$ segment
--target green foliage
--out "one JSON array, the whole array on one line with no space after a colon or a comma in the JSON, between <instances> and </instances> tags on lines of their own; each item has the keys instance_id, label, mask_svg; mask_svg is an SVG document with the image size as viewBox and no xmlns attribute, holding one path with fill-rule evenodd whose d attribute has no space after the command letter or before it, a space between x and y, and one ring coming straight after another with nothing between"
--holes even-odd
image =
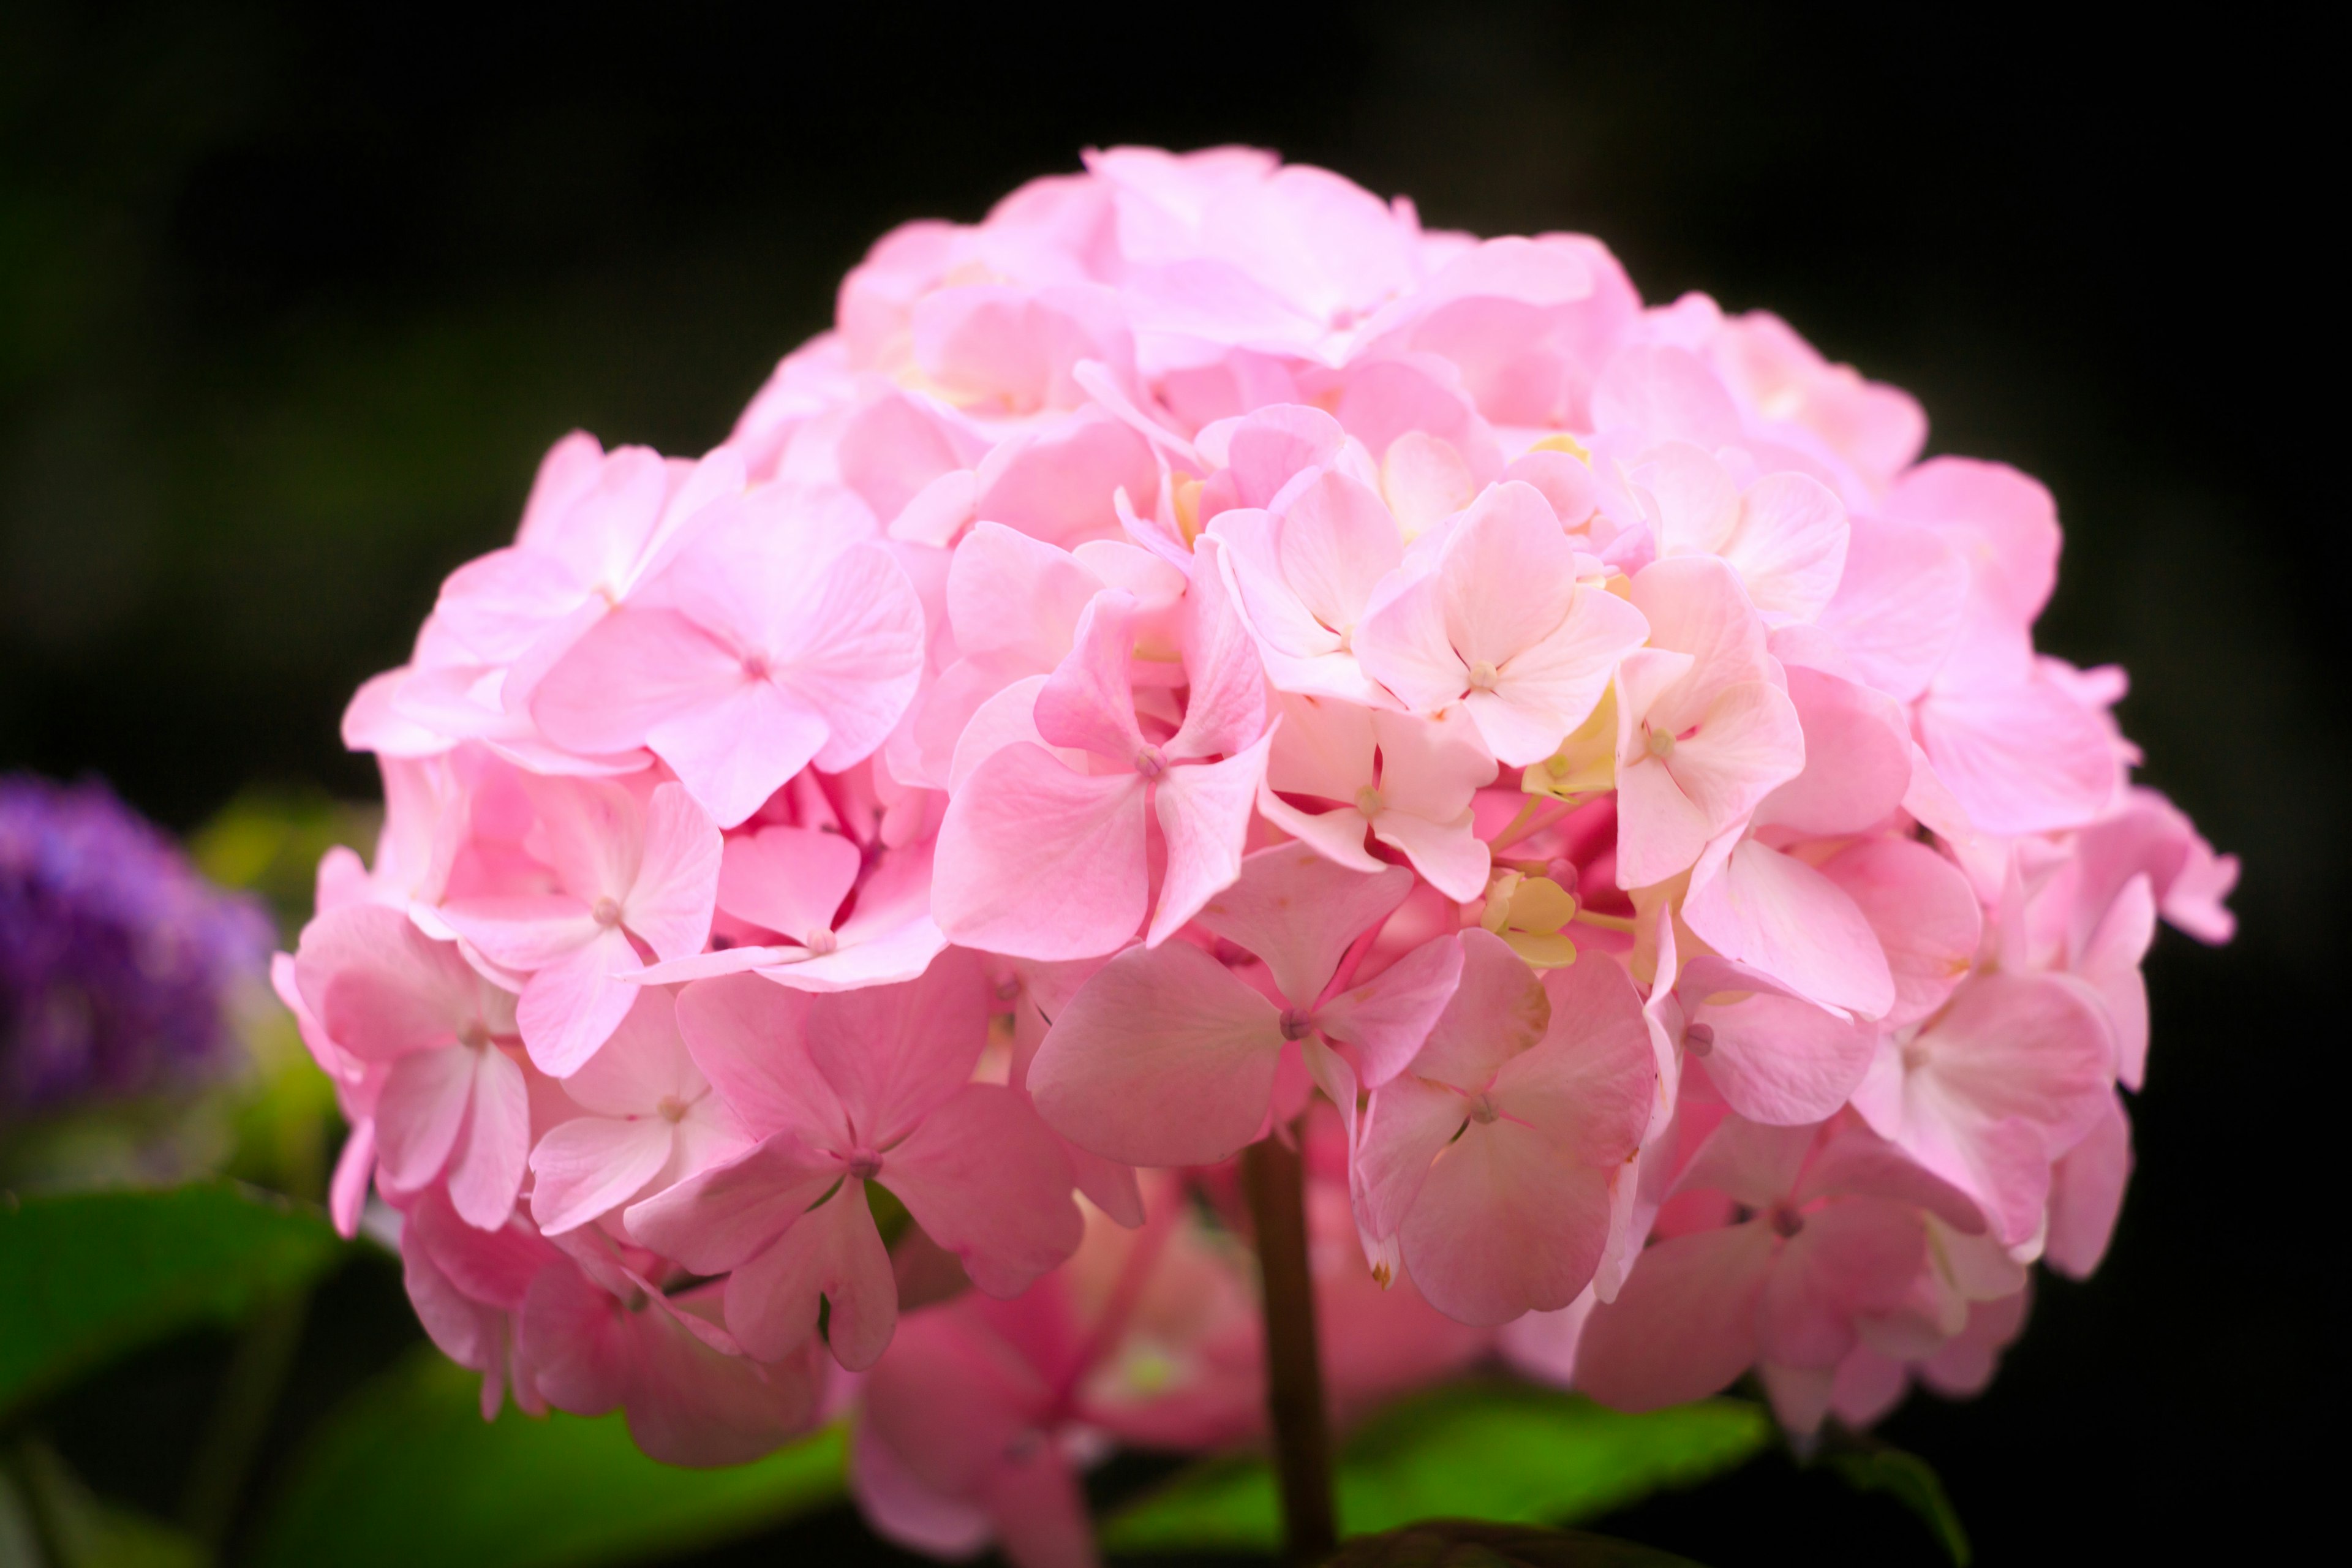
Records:
<instances>
[{"instance_id":1,"label":"green foliage","mask_svg":"<svg viewBox=\"0 0 2352 1568\"><path fill-rule=\"evenodd\" d=\"M221 886L253 891L268 901L289 946L312 911L317 864L330 848L341 845L369 857L382 819L382 808L340 802L319 790L278 790L248 786L188 837L190 856L206 877Z\"/></svg>"},{"instance_id":2,"label":"green foliage","mask_svg":"<svg viewBox=\"0 0 2352 1568\"><path fill-rule=\"evenodd\" d=\"M638 1453L619 1415L588 1420L558 1413L536 1421L509 1408L487 1424L478 1411L479 1378L424 1350L352 1397L312 1438L257 1533L251 1568L303 1568L330 1561L344 1568L416 1568L417 1564L461 1563L472 1568L572 1568L686 1552L755 1531L833 1502L844 1493L845 1437L836 1426L754 1463L724 1470L666 1468Z\"/></svg>"},{"instance_id":3,"label":"green foliage","mask_svg":"<svg viewBox=\"0 0 2352 1568\"><path fill-rule=\"evenodd\" d=\"M1343 1446L1335 1483L1343 1536L1393 1530L1432 1517L1462 1517L1526 1525L1556 1525L1593 1518L1662 1489L1691 1485L1743 1463L1770 1441L1770 1421L1759 1407L1740 1401L1714 1399L1640 1416L1611 1411L1585 1398L1519 1384L1481 1381L1454 1385L1402 1400L1366 1423ZM1240 1551L1270 1551L1279 1539L1278 1510L1273 1477L1263 1458L1242 1456L1204 1460L1110 1517L1102 1534L1108 1551L1150 1552L1207 1547Z\"/></svg>"},{"instance_id":4,"label":"green foliage","mask_svg":"<svg viewBox=\"0 0 2352 1568\"><path fill-rule=\"evenodd\" d=\"M165 1191L113 1191L23 1196L0 1194L0 1415L129 1350L201 1322L233 1322L256 1303L302 1288L342 1257L345 1246L318 1213L231 1182L208 1182Z\"/></svg>"},{"instance_id":5,"label":"green foliage","mask_svg":"<svg viewBox=\"0 0 2352 1568\"><path fill-rule=\"evenodd\" d=\"M1427 1521L1393 1532L1353 1541L1327 1561L1327 1568L1697 1568L1685 1558L1639 1544L1577 1531L1555 1531L1454 1520Z\"/></svg>"},{"instance_id":6,"label":"green foliage","mask_svg":"<svg viewBox=\"0 0 2352 1568\"><path fill-rule=\"evenodd\" d=\"M1927 1462L1915 1454L1871 1440L1864 1446L1834 1450L1824 1456L1823 1463L1858 1491L1885 1493L1916 1513L1927 1524L1957 1568L1968 1568L1973 1555L1964 1528L1937 1473Z\"/></svg>"},{"instance_id":7,"label":"green foliage","mask_svg":"<svg viewBox=\"0 0 2352 1568\"><path fill-rule=\"evenodd\" d=\"M29 1439L18 1443L0 1468L0 1563L46 1563L50 1568L204 1568L209 1558L204 1547L185 1534L131 1509L97 1497L47 1445Z\"/></svg>"}]
</instances>

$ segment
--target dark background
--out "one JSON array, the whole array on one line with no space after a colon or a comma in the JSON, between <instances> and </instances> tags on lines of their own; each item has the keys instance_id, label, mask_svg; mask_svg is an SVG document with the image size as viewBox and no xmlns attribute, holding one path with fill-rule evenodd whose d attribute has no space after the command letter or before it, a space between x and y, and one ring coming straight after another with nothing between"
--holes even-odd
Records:
<instances>
[{"instance_id":1,"label":"dark background","mask_svg":"<svg viewBox=\"0 0 2352 1568\"><path fill-rule=\"evenodd\" d=\"M1066 14L675 5L631 17L572 8L33 4L0 2L0 765L106 774L140 807L184 828L254 784L373 794L371 766L339 751L336 717L358 680L401 659L444 572L508 537L540 451L569 427L691 455L716 442L779 354L828 321L835 279L889 224L924 214L976 219L997 195L1097 143L1255 142L1416 199L1428 223L1494 232L1580 228L1606 238L1654 302L1690 288L1782 313L1832 356L1912 389L1931 415L1931 447L2013 461L2056 491L2069 542L2043 647L2134 674L2123 717L2160 784L2246 865L2237 944L2213 952L2167 931L2149 962L2157 1055L2137 1113L2141 1166L2108 1266L2088 1286L2046 1281L2025 1340L1980 1401L1913 1400L1884 1430L1940 1468L1988 1563L2134 1556L2226 1529L2248 1547L2315 1514L2314 1426L2340 1399L2337 1314L2322 1278L2342 1081L2345 509L2326 379L2343 372L2342 251L2318 240L2344 183L2320 158L2332 48L2233 11L2104 31L1944 7L1770 15L1724 5L1108 6ZM1717 1561L1882 1561L1926 1547L1900 1513L1778 1461L1612 1526ZM739 1559L839 1561L861 1538L838 1517Z\"/></svg>"}]
</instances>

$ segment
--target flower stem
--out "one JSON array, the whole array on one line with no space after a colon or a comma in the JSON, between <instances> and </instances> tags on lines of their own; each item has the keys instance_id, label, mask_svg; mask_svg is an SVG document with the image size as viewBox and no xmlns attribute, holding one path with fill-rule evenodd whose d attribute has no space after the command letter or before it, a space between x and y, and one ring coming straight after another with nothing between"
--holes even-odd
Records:
<instances>
[{"instance_id":1,"label":"flower stem","mask_svg":"<svg viewBox=\"0 0 2352 1568\"><path fill-rule=\"evenodd\" d=\"M1284 1523L1284 1562L1297 1568L1321 1562L1336 1546L1329 1441L1308 1256L1302 1160L1296 1145L1271 1135L1248 1147L1243 1154L1243 1176L1252 1214L1262 1280L1268 1412Z\"/></svg>"}]
</instances>

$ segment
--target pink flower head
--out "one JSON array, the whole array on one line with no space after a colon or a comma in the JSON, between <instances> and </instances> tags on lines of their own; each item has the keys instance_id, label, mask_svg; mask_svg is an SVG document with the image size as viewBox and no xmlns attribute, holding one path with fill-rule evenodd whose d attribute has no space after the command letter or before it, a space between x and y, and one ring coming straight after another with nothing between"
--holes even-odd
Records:
<instances>
[{"instance_id":1,"label":"pink flower head","mask_svg":"<svg viewBox=\"0 0 2352 1568\"><path fill-rule=\"evenodd\" d=\"M1331 990L1349 948L1384 921L1411 889L1412 877L1393 867L1368 876L1333 864L1301 844L1254 854L1235 884L1210 900L1198 917L1205 928L1262 961L1279 1005L1201 949L1185 942L1131 949L1112 959L1062 1008L1029 1068L1028 1084L1042 1113L1066 1138L1110 1159L1140 1165L1204 1164L1221 1160L1262 1135L1282 1063L1296 1046L1318 1082L1352 1114L1356 1082L1384 1082L1412 1057L1450 994L1462 960L1451 940L1430 942L1360 986ZM1350 1069L1326 1040L1348 1041L1359 1065Z\"/></svg>"},{"instance_id":2,"label":"pink flower head","mask_svg":"<svg viewBox=\"0 0 2352 1568\"><path fill-rule=\"evenodd\" d=\"M1013 1092L971 1078L986 1039L986 1012L975 967L950 954L912 984L807 998L749 974L697 982L681 995L677 1021L695 1059L757 1144L627 1209L625 1221L632 1237L705 1275L731 1271L724 1297L727 1327L761 1361L781 1359L816 1329L820 1300L829 1306L826 1340L835 1357L854 1371L871 1366L888 1342L898 1316L897 1288L866 1196L867 1183L882 1182L933 1241L955 1253L982 1289L1010 1296L1067 1255L1079 1237L1067 1161L1032 1110Z\"/></svg>"}]
</instances>

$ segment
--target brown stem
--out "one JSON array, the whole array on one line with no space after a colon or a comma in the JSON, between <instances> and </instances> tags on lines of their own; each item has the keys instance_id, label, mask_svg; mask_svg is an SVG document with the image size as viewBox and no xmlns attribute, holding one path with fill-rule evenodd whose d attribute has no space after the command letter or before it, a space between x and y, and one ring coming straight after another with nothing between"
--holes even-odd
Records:
<instances>
[{"instance_id":1,"label":"brown stem","mask_svg":"<svg viewBox=\"0 0 2352 1568\"><path fill-rule=\"evenodd\" d=\"M1284 1562L1297 1568L1322 1562L1336 1547L1330 1453L1307 1245L1302 1163L1298 1149L1271 1135L1244 1151L1243 1175L1252 1213L1262 1279L1267 1395L1275 1460L1284 1516Z\"/></svg>"}]
</instances>

